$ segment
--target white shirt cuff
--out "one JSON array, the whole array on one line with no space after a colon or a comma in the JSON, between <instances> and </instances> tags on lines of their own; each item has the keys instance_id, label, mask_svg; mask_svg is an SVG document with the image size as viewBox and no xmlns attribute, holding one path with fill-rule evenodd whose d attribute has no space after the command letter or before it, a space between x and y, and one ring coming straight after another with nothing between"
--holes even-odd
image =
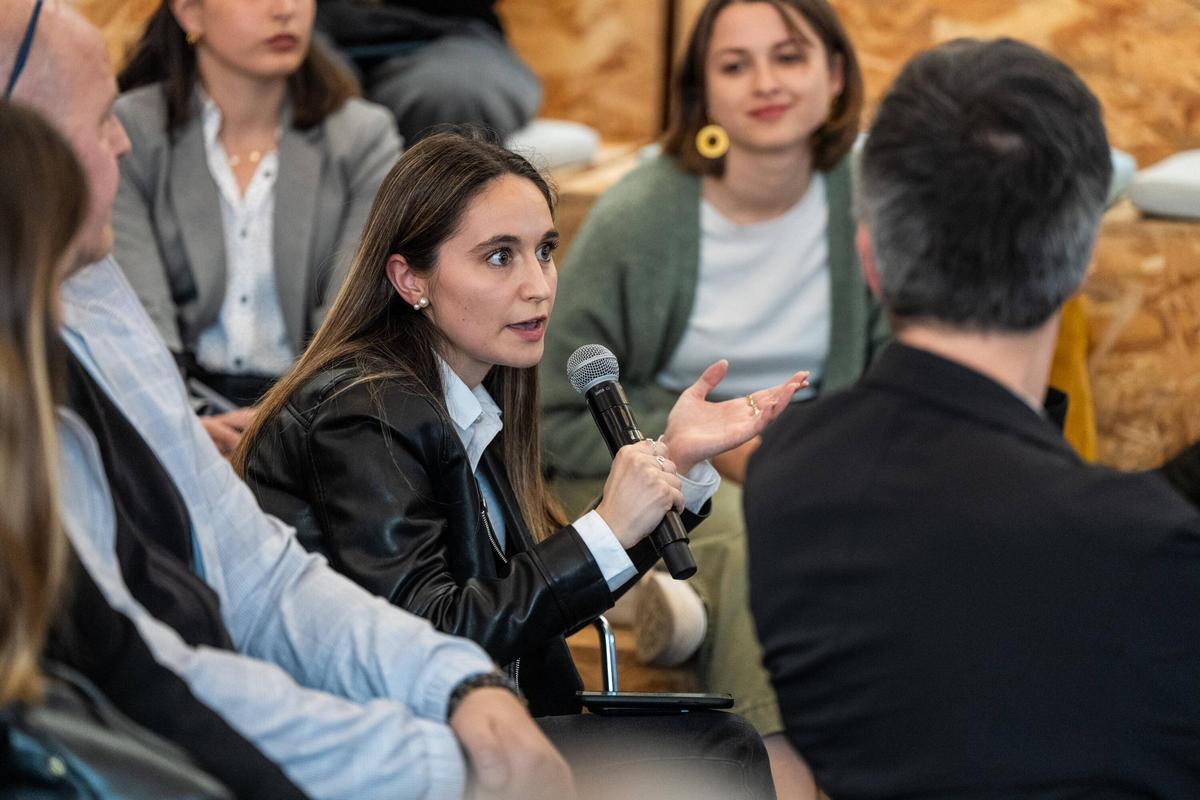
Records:
<instances>
[{"instance_id":1,"label":"white shirt cuff","mask_svg":"<svg viewBox=\"0 0 1200 800\"><path fill-rule=\"evenodd\" d=\"M614 591L636 576L638 571L622 546L607 524L595 510L589 512L575 522L574 527L588 548L604 576L610 591Z\"/></svg>"},{"instance_id":2,"label":"white shirt cuff","mask_svg":"<svg viewBox=\"0 0 1200 800\"><path fill-rule=\"evenodd\" d=\"M588 548L600 569L611 592L615 591L637 575L636 567L607 524L594 509L575 522L574 527ZM703 506L715 493L720 485L720 475L708 460L695 465L687 475L681 475L682 490L686 509L697 514Z\"/></svg>"},{"instance_id":3,"label":"white shirt cuff","mask_svg":"<svg viewBox=\"0 0 1200 800\"><path fill-rule=\"evenodd\" d=\"M703 506L716 492L720 485L720 475L710 461L705 460L696 464L687 475L680 475L685 508L693 513L698 513Z\"/></svg>"}]
</instances>

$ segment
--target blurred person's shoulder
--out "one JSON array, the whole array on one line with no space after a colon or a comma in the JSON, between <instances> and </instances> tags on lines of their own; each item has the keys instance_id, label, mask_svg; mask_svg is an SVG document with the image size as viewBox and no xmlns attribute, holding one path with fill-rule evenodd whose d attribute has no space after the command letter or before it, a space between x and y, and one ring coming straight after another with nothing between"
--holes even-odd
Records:
<instances>
[{"instance_id":1,"label":"blurred person's shoulder","mask_svg":"<svg viewBox=\"0 0 1200 800\"><path fill-rule=\"evenodd\" d=\"M613 252L636 255L637 260L658 264L665 255L663 251L676 252L669 244L699 238L699 214L700 178L681 170L674 159L659 155L644 160L599 196L589 212L576 244L585 245L572 248L572 256L580 259L582 253L604 252L610 258Z\"/></svg>"},{"instance_id":2,"label":"blurred person's shoulder","mask_svg":"<svg viewBox=\"0 0 1200 800\"><path fill-rule=\"evenodd\" d=\"M371 145L385 137L395 138L397 148L399 141L395 119L391 111L383 106L359 97L351 97L339 108L328 116L321 124L326 142L337 151L353 153Z\"/></svg>"},{"instance_id":3,"label":"blurred person's shoulder","mask_svg":"<svg viewBox=\"0 0 1200 800\"><path fill-rule=\"evenodd\" d=\"M166 141L168 105L162 83L155 83L139 87L120 94L114 105L114 112L120 120L131 141L133 154L138 155L139 147L145 147L156 141Z\"/></svg>"}]
</instances>

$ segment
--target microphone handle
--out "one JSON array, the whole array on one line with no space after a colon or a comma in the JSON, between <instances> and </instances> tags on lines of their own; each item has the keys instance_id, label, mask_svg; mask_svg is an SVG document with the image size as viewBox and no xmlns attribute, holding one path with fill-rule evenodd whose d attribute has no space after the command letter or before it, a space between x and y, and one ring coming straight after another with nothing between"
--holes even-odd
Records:
<instances>
[{"instance_id":1,"label":"microphone handle","mask_svg":"<svg viewBox=\"0 0 1200 800\"><path fill-rule=\"evenodd\" d=\"M604 440L613 456L623 446L640 442L646 438L638 428L627 398L620 384L614 381L606 381L590 389L586 394L589 408ZM656 551L662 558L671 576L677 580L683 580L691 577L698 570L689 549L687 532L678 513L670 509L649 537Z\"/></svg>"}]
</instances>

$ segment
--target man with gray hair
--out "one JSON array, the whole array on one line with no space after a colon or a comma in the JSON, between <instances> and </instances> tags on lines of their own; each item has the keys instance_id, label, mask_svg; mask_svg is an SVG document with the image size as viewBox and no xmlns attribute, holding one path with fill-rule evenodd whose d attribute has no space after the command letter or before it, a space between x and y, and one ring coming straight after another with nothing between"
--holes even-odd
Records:
<instances>
[{"instance_id":1,"label":"man with gray hair","mask_svg":"<svg viewBox=\"0 0 1200 800\"><path fill-rule=\"evenodd\" d=\"M751 463L744 493L750 547L751 603L790 741L832 797L1198 797L1200 789L1200 515L1158 474L1123 474L1083 463L1062 438L1047 409L1066 399L1046 387L1062 303L1079 288L1091 256L1111 170L1100 105L1085 85L1060 61L1018 41L963 41L945 44L910 61L883 102L869 136L862 161L858 247L867 281L888 311L896 338L857 386L784 413Z\"/></svg>"}]
</instances>

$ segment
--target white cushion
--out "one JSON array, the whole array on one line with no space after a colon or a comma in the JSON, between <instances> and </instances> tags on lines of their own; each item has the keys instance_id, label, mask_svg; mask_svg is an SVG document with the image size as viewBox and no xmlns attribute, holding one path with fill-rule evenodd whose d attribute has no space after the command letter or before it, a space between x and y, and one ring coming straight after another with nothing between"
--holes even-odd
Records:
<instances>
[{"instance_id":1,"label":"white cushion","mask_svg":"<svg viewBox=\"0 0 1200 800\"><path fill-rule=\"evenodd\" d=\"M1194 219L1200 219L1200 150L1192 150L1179 153L1137 173L1134 179L1129 193L1131 201L1138 209L1148 214Z\"/></svg>"},{"instance_id":2,"label":"white cushion","mask_svg":"<svg viewBox=\"0 0 1200 800\"><path fill-rule=\"evenodd\" d=\"M567 166L586 166L594 161L599 145L600 137L597 131L586 125L569 121L538 118L509 136L505 144L511 150L525 157L539 170L548 171Z\"/></svg>"},{"instance_id":3,"label":"white cushion","mask_svg":"<svg viewBox=\"0 0 1200 800\"><path fill-rule=\"evenodd\" d=\"M1132 155L1115 148L1111 148L1112 174L1106 205L1111 206L1127 193L1136 172L1137 166L1136 161Z\"/></svg>"}]
</instances>

